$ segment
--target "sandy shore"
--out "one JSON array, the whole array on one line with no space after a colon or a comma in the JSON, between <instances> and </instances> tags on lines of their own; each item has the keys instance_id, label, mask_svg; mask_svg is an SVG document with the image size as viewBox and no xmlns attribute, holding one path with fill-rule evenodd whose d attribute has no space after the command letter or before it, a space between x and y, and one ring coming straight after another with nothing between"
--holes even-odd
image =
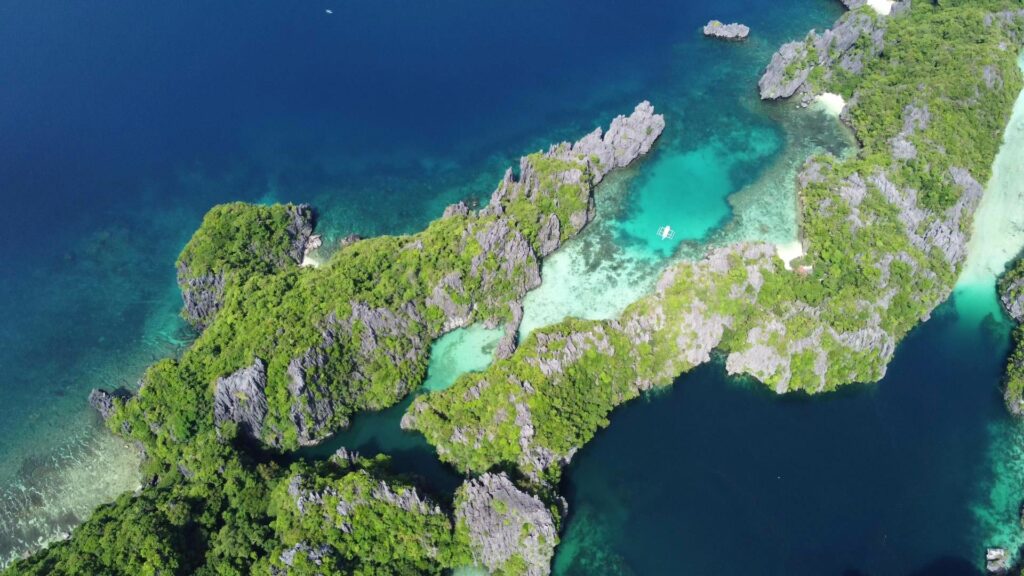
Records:
<instances>
[{"instance_id":1,"label":"sandy shore","mask_svg":"<svg viewBox=\"0 0 1024 576\"><path fill-rule=\"evenodd\" d=\"M792 242L776 245L776 254L783 262L786 270L793 270L791 265L793 260L802 257L805 253L801 242L798 240Z\"/></svg>"},{"instance_id":2,"label":"sandy shore","mask_svg":"<svg viewBox=\"0 0 1024 576\"><path fill-rule=\"evenodd\" d=\"M958 283L962 285L991 283L1003 270L1006 263L1015 258L1024 246L1024 164L1021 160L1024 156L1024 93L1018 97L1000 149L993 166L993 172L974 218L972 235L968 247L968 255ZM1019 62L1024 70L1024 55Z\"/></svg>"},{"instance_id":3,"label":"sandy shore","mask_svg":"<svg viewBox=\"0 0 1024 576\"><path fill-rule=\"evenodd\" d=\"M815 97L815 106L831 115L838 117L845 107L846 102L843 96L835 93L824 93Z\"/></svg>"},{"instance_id":4,"label":"sandy shore","mask_svg":"<svg viewBox=\"0 0 1024 576\"><path fill-rule=\"evenodd\" d=\"M877 12L882 15L889 15L891 12L895 2L892 0L867 0L867 4Z\"/></svg>"}]
</instances>

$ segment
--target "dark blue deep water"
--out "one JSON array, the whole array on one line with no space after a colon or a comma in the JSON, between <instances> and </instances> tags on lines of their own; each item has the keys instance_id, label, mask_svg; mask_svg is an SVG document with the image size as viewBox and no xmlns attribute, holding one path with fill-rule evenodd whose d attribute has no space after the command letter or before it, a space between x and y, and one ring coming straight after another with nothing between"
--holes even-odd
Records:
<instances>
[{"instance_id":1,"label":"dark blue deep water","mask_svg":"<svg viewBox=\"0 0 1024 576\"><path fill-rule=\"evenodd\" d=\"M211 204L230 200L311 202L319 209L328 243L348 233L374 234L416 231L455 199L487 197L507 165L554 140L577 137L648 98L668 118L660 154L717 149L689 156L729 167L713 182L726 195L750 184L782 154L788 138L778 107L759 104L754 93L757 76L777 44L830 24L842 11L837 0L692 0L515 2L362 0L151 2L5 0L0 9L0 399L0 561L32 549L82 520L93 506L136 484L132 452L101 430L84 402L90 387L132 385L151 361L180 352L192 336L179 319L172 261ZM993 479L992 453L1008 441L996 387L1007 328L963 328L949 311L907 340L885 382L819 398L778 398L761 389L725 381L716 366L683 377L673 391L627 406L570 468L565 485L572 509L555 571L565 574L910 574L931 564L976 567ZM744 45L708 42L697 28L711 18L742 20L756 31ZM713 223L729 216L728 205L720 198L694 207ZM396 439L413 454L423 443Z\"/></svg>"}]
</instances>

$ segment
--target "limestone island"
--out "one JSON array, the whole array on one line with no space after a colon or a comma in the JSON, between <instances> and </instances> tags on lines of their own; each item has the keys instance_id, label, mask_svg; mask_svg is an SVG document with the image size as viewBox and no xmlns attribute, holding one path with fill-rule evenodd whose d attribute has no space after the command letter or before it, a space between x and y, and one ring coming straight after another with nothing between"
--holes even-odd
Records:
<instances>
[{"instance_id":1,"label":"limestone island","mask_svg":"<svg viewBox=\"0 0 1024 576\"><path fill-rule=\"evenodd\" d=\"M719 38L729 40L741 40L747 38L750 32L750 28L744 24L735 23L725 24L717 20L711 20L703 28L703 33L705 36Z\"/></svg>"},{"instance_id":2,"label":"limestone island","mask_svg":"<svg viewBox=\"0 0 1024 576\"><path fill-rule=\"evenodd\" d=\"M901 1L883 18L868 4L845 13L831 29L781 47L759 83L765 100L831 94L847 96L843 116L861 143L858 154L841 159L821 153L808 159L796 177L801 245L785 263L773 244L752 242L713 247L703 257L671 264L649 294L611 320L567 319L518 339L524 296L541 283L541 261L580 233L596 215L594 195L601 180L647 155L666 126L647 101L602 129L521 158L518 171L507 170L486 205L477 210L455 203L420 233L348 241L318 267L300 265L315 246L315 213L309 206L230 204L212 208L176 262L185 316L200 333L181 357L156 361L135 391L95 392L91 397L110 430L143 451L144 488L99 508L66 539L10 566L6 574L254 574L266 576L349 574L444 574L470 565L504 576L549 574L567 506L559 492L562 470L626 401L673 383L678 375L719 356L730 374L748 375L778 393L815 393L882 378L899 342L949 296L964 261L973 216L1023 82L1016 58L1024 39L1024 11L1016 0L937 3ZM391 470L387 456L365 458L341 449L331 458L312 461L291 457L297 447L317 444L347 426L353 414L394 406L424 383L431 344L450 331L477 323L505 331L490 368L462 375L450 388L417 396L402 417L402 427L417 431L464 477L453 496L437 497ZM1024 309L1014 272L1000 286L1012 314ZM1011 406L1019 406L1020 385L1011 383L1006 393Z\"/></svg>"}]
</instances>

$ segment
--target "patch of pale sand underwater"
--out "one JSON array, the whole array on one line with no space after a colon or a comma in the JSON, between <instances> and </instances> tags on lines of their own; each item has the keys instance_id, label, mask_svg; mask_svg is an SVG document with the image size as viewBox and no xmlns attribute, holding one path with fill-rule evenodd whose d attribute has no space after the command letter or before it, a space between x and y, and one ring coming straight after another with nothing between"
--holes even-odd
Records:
<instances>
[{"instance_id":1,"label":"patch of pale sand underwater","mask_svg":"<svg viewBox=\"0 0 1024 576\"><path fill-rule=\"evenodd\" d=\"M992 175L974 217L972 235L968 245L968 255L957 284L958 291L967 286L992 286L995 280L1003 271L1007 263L1015 258L1024 246L1024 92L1017 98L1011 118L1004 135L1004 141L994 162ZM1024 54L1018 62L1024 70Z\"/></svg>"}]
</instances>

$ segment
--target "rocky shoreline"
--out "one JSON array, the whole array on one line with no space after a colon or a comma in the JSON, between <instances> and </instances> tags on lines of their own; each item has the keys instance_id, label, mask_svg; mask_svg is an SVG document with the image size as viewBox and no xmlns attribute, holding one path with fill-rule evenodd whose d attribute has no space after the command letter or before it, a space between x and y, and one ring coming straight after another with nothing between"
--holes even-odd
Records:
<instances>
[{"instance_id":1,"label":"rocky shoreline","mask_svg":"<svg viewBox=\"0 0 1024 576\"><path fill-rule=\"evenodd\" d=\"M594 187L612 170L624 167L650 151L666 124L648 102L574 143L562 143L521 159L517 176L510 168L482 210L456 203L419 235L355 240L321 269L299 268L314 238L312 210L304 206L258 208L239 204L213 210L178 261L186 317L203 333L182 358L154 364L134 397L94 390L89 399L112 429L145 447L150 486L104 510L66 543L27 561L45 568L70 553L93 558L94 551L126 546L125 560L160 573L194 571L214 561L237 572L283 575L353 572L439 573L473 563L495 572L548 575L566 503L556 493L561 470L607 421L612 410L723 352L728 372L752 375L778 392L822 392L850 382L880 379L899 339L946 297L964 256L965 230L981 193L978 168L958 164L957 143L936 139L953 133L923 96L901 107L899 126L874 139L862 131L863 159L810 159L797 179L808 270L800 275L785 268L770 244L753 243L714 248L702 259L668 269L652 293L611 321L567 320L517 341L523 295L540 283L539 264L594 219ZM387 472L387 458L365 459L344 451L328 462L277 464L278 451L316 443L347 424L352 413L391 406L424 380L430 344L442 333L477 322L507 329L494 362L485 372L466 375L447 390L418 397L401 424L421 431L442 457L467 475L449 508ZM779 49L760 82L765 99L812 95L839 76L858 78L872 65L878 75L894 74L877 63L896 18L908 17L909 1L888 21L851 10L831 30ZM986 44L993 67L983 76L960 79L981 104L999 109L995 77L1019 87L1020 77L999 76L1004 57ZM856 130L881 104L857 83L848 107L865 114L848 117ZM917 158L929 158L934 181L913 185ZM963 128L983 123L969 108L954 119ZM928 94L930 75L911 78L916 94ZM95 541L111 533L132 535L123 542ZM990 21L991 32L1009 41L998 19ZM951 195L936 200L925 195L936 188ZM257 459L244 447L260 443ZM158 552L139 560L138 550Z\"/></svg>"},{"instance_id":2,"label":"rocky shoreline","mask_svg":"<svg viewBox=\"0 0 1024 576\"><path fill-rule=\"evenodd\" d=\"M712 20L702 28L705 36L729 40L742 40L747 38L751 32L748 26L738 23L725 24L717 20Z\"/></svg>"}]
</instances>

